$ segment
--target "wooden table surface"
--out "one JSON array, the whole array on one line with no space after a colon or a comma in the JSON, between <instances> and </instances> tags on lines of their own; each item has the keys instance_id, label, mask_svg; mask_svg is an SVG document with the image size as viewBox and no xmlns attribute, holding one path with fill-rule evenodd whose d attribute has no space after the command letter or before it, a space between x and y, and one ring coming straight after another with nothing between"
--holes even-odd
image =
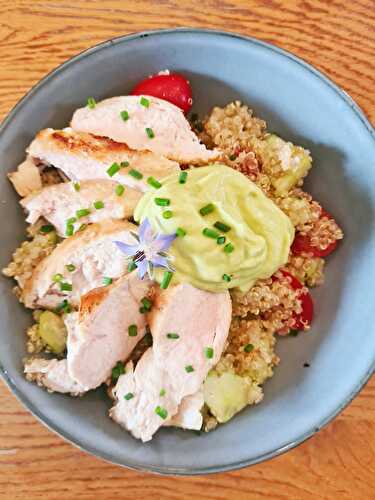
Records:
<instances>
[{"instance_id":1,"label":"wooden table surface","mask_svg":"<svg viewBox=\"0 0 375 500\"><path fill-rule=\"evenodd\" d=\"M45 74L80 51L109 38L146 29L181 26L206 27L238 32L271 42L300 56L327 74L353 97L375 124L375 0L307 0L303 1L269 0L258 1L240 0L162 0L156 1L74 0L0 0L0 118L4 117L18 100ZM362 392L340 416L314 437L296 449L271 461L235 472L192 478L171 478L133 472L103 462L81 452L46 429L23 408L4 386L0 383L0 449L7 450L0 455L0 498L5 500L46 498L51 499L188 499L192 498L207 499L371 499L375 499L375 381L374 377Z\"/></svg>"}]
</instances>

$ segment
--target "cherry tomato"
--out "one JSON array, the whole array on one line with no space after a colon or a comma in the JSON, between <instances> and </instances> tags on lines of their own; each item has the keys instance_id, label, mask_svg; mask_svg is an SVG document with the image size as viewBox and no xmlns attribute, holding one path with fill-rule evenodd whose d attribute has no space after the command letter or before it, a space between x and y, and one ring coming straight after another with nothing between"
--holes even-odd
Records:
<instances>
[{"instance_id":1,"label":"cherry tomato","mask_svg":"<svg viewBox=\"0 0 375 500\"><path fill-rule=\"evenodd\" d=\"M133 95L148 95L163 99L177 106L185 113L189 111L193 103L192 96L192 90L188 80L181 75L176 73L172 73L168 75L157 75L147 78L136 85L132 92Z\"/></svg>"},{"instance_id":2,"label":"cherry tomato","mask_svg":"<svg viewBox=\"0 0 375 500\"><path fill-rule=\"evenodd\" d=\"M304 330L306 326L311 324L313 317L314 311L314 307L313 303L312 298L309 292L305 292L300 295L301 305L302 309L301 313L293 315L294 321L293 329L298 330ZM303 289L302 283L296 278L288 272L284 270L280 271L285 277L289 278L290 285L293 290Z\"/></svg>"}]
</instances>

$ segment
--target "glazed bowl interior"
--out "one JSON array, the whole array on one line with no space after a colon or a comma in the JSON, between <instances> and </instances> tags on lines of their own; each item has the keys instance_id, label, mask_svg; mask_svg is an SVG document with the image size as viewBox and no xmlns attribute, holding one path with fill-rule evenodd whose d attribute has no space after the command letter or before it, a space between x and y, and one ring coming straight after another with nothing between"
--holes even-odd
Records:
<instances>
[{"instance_id":1,"label":"glazed bowl interior","mask_svg":"<svg viewBox=\"0 0 375 500\"><path fill-rule=\"evenodd\" d=\"M3 125L0 138L1 175L0 180L2 231L0 254L1 267L7 264L14 249L25 237L25 223L17 198L6 178L6 173L14 169L23 158L25 149L38 130L47 127L61 128L67 125L74 109L83 105L89 95L98 99L128 93L134 84L146 76L166 68L187 74L193 87L195 111L203 115L215 105L222 105L237 99L249 104L256 114L266 120L270 130L311 150L315 164L304 187L339 221L346 234L336 253L327 260L325 285L313 291L316 313L311 333L280 339L276 348L281 361L272 379L265 384L265 397L261 404L247 408L225 425L206 435L170 429L162 429L150 443L144 444L134 439L107 417L110 401L102 388L79 399L56 394L52 395L25 381L22 374L22 359L25 355L25 329L31 322L31 315L18 302L12 292L13 282L1 277L0 315L1 368L4 379L19 399L39 418L51 428L80 447L103 458L125 466L160 472L193 474L232 469L263 460L289 449L314 433L350 401L373 371L375 356L375 333L372 319L375 300L371 288L375 280L375 144L374 131L354 103L341 91L315 70L289 54L266 44L228 34L186 29L133 35L105 43L69 61L46 78L22 100Z\"/></svg>"}]
</instances>

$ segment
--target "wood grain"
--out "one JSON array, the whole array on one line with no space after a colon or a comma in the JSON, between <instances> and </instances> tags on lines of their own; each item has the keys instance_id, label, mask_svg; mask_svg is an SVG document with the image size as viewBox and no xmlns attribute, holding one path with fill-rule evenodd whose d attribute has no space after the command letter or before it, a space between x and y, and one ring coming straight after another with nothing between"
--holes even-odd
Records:
<instances>
[{"instance_id":1,"label":"wood grain","mask_svg":"<svg viewBox=\"0 0 375 500\"><path fill-rule=\"evenodd\" d=\"M375 0L280 1L276 0L251 1L245 0L154 1L134 0L67 1L49 0L0 0L0 118L4 117L18 100L44 75L71 56L106 39L130 32L163 27L188 26L224 29L258 37L291 51L314 65L328 75L355 99L374 124L375 117ZM241 471L194 478L166 478L129 471L102 462L79 451L53 434L36 421L15 399L4 386L0 386L0 449L7 450L0 457L0 498L6 500L61 499L187 499L193 498L206 499L369 499L375 499L375 382L374 378L362 392L337 419L314 437L296 449L278 458Z\"/></svg>"}]
</instances>

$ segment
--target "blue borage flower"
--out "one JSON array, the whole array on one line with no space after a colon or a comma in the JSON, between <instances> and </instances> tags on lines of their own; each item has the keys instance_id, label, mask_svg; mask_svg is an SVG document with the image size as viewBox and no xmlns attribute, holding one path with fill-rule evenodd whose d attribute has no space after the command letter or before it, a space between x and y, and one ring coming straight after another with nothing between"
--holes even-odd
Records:
<instances>
[{"instance_id":1,"label":"blue borage flower","mask_svg":"<svg viewBox=\"0 0 375 500\"><path fill-rule=\"evenodd\" d=\"M170 256L166 252L169 248L176 237L176 234L158 234L154 233L150 224L146 217L139 227L138 233L130 232L136 241L134 245L130 245L119 241L114 242L120 250L132 261L137 265L138 275L142 280L146 273L153 279L153 269L156 267L161 267L173 272L174 270L170 264Z\"/></svg>"}]
</instances>

